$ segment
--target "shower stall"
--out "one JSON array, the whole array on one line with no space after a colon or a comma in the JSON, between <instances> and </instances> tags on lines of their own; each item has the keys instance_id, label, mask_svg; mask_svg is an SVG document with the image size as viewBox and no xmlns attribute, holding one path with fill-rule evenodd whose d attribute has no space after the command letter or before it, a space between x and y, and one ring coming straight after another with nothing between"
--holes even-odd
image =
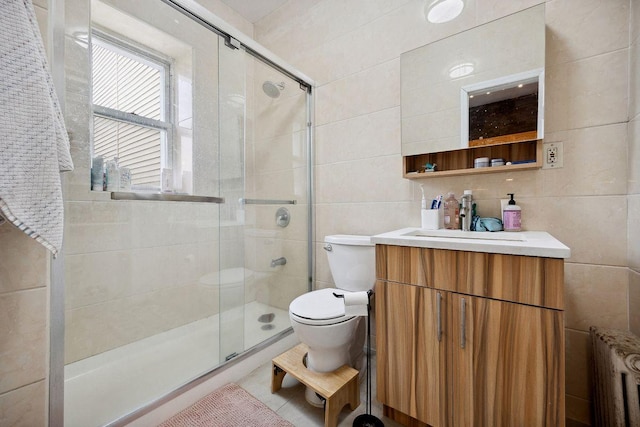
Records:
<instances>
[{"instance_id":1,"label":"shower stall","mask_svg":"<svg viewBox=\"0 0 640 427\"><path fill-rule=\"evenodd\" d=\"M65 93L67 125L72 137L72 155L77 169L64 177L65 219L64 276L64 409L65 427L111 425L194 380L289 332L288 305L295 297L311 289L311 82L306 77L269 58L268 52L234 34L206 10L191 0L65 0ZM110 191L92 181L98 162L109 162L117 157L122 182Z\"/></svg>"}]
</instances>

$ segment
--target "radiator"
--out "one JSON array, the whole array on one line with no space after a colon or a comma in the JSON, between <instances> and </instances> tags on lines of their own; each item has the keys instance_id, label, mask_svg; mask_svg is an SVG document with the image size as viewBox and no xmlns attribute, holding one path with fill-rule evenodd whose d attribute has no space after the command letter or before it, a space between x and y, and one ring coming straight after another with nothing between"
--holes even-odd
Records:
<instances>
[{"instance_id":1,"label":"radiator","mask_svg":"<svg viewBox=\"0 0 640 427\"><path fill-rule=\"evenodd\" d=\"M629 332L616 330L591 327L590 331L593 349L594 361L594 416L595 426L602 427L640 427L640 338Z\"/></svg>"}]
</instances>

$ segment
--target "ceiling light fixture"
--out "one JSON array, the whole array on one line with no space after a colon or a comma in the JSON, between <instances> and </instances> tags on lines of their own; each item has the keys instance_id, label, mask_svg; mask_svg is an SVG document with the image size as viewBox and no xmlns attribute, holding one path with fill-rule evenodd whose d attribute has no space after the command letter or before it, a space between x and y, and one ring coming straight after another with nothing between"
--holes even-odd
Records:
<instances>
[{"instance_id":1,"label":"ceiling light fixture","mask_svg":"<svg viewBox=\"0 0 640 427\"><path fill-rule=\"evenodd\" d=\"M452 66L449 70L449 76L453 79L463 77L473 73L474 69L473 63L467 62L462 63Z\"/></svg>"},{"instance_id":2,"label":"ceiling light fixture","mask_svg":"<svg viewBox=\"0 0 640 427\"><path fill-rule=\"evenodd\" d=\"M442 23L450 21L460 15L464 7L464 0L435 0L425 7L425 14L429 22L434 23Z\"/></svg>"}]
</instances>

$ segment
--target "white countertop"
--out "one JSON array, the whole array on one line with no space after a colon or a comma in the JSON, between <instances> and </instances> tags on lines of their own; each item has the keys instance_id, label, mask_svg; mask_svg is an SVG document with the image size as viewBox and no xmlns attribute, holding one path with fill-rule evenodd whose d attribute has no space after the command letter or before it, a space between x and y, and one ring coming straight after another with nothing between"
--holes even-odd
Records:
<instances>
[{"instance_id":1,"label":"white countertop","mask_svg":"<svg viewBox=\"0 0 640 427\"><path fill-rule=\"evenodd\" d=\"M372 236L371 241L376 244L431 248L516 255L557 258L570 258L570 249L547 232L537 231L507 232L476 232L456 230L423 230L419 228L411 227Z\"/></svg>"}]
</instances>

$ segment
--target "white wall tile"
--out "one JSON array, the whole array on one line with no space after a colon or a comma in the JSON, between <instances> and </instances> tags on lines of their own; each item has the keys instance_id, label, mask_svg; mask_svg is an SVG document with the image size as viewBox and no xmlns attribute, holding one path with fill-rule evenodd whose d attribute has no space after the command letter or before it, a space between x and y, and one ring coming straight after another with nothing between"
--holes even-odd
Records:
<instances>
[{"instance_id":1,"label":"white wall tile","mask_svg":"<svg viewBox=\"0 0 640 427\"><path fill-rule=\"evenodd\" d=\"M315 141L316 155L316 164L321 165L363 158L398 154L400 149L400 107L394 107L387 109L341 121L332 122L325 125L316 127L316 137Z\"/></svg>"},{"instance_id":2,"label":"white wall tile","mask_svg":"<svg viewBox=\"0 0 640 427\"><path fill-rule=\"evenodd\" d=\"M629 271L629 304L628 308L629 312L629 330L636 335L640 337L640 272L631 268Z\"/></svg>"},{"instance_id":3,"label":"white wall tile","mask_svg":"<svg viewBox=\"0 0 640 427\"><path fill-rule=\"evenodd\" d=\"M547 56L548 66L587 58L605 53L626 49L629 44L629 0L612 0L605 2L597 0L563 0L559 1L548 1L546 5L547 37Z\"/></svg>"},{"instance_id":4,"label":"white wall tile","mask_svg":"<svg viewBox=\"0 0 640 427\"><path fill-rule=\"evenodd\" d=\"M39 288L22 291L0 294L0 356L0 394L23 386L44 379L48 371L48 331L47 288Z\"/></svg>"},{"instance_id":5,"label":"white wall tile","mask_svg":"<svg viewBox=\"0 0 640 427\"><path fill-rule=\"evenodd\" d=\"M5 223L0 229L0 293L46 286L48 282L48 266L49 253L42 245L12 225Z\"/></svg>"},{"instance_id":6,"label":"white wall tile","mask_svg":"<svg viewBox=\"0 0 640 427\"><path fill-rule=\"evenodd\" d=\"M561 142L563 146L563 155L564 163L562 168L543 170L541 174L543 181L542 195L551 196L606 195L617 195L626 193L628 168L627 161L627 126L624 122L617 124L583 128L564 132L546 133L544 142Z\"/></svg>"},{"instance_id":7,"label":"white wall tile","mask_svg":"<svg viewBox=\"0 0 640 427\"><path fill-rule=\"evenodd\" d=\"M588 332L578 331L568 328L565 332L565 344L566 350L565 354L566 378L566 392L567 394L587 400L591 400L590 391L590 386L592 379L592 374L591 339Z\"/></svg>"},{"instance_id":8,"label":"white wall tile","mask_svg":"<svg viewBox=\"0 0 640 427\"><path fill-rule=\"evenodd\" d=\"M0 419L3 425L15 427L26 427L47 426L47 382L44 380L36 382L0 395Z\"/></svg>"},{"instance_id":9,"label":"white wall tile","mask_svg":"<svg viewBox=\"0 0 640 427\"><path fill-rule=\"evenodd\" d=\"M316 124L321 125L362 115L398 106L400 105L399 87L400 81L400 65L399 60L395 59L359 73L333 82L318 88L316 94Z\"/></svg>"},{"instance_id":10,"label":"white wall tile","mask_svg":"<svg viewBox=\"0 0 640 427\"><path fill-rule=\"evenodd\" d=\"M628 196L628 262L629 267L638 271L640 271L640 220L639 222L640 214L640 194L634 194Z\"/></svg>"},{"instance_id":11,"label":"white wall tile","mask_svg":"<svg viewBox=\"0 0 640 427\"><path fill-rule=\"evenodd\" d=\"M344 203L377 201L378 202L403 201L410 200L412 196L411 183L401 177L402 164L398 156L386 156L360 160L316 166L316 203Z\"/></svg>"},{"instance_id":12,"label":"white wall tile","mask_svg":"<svg viewBox=\"0 0 640 427\"><path fill-rule=\"evenodd\" d=\"M571 249L571 257L569 262L611 266L627 266L626 245L627 227L626 223L627 211L626 196L612 196L590 197L555 197L535 199L521 199L517 202L523 209L523 226L530 230L545 230L561 241Z\"/></svg>"},{"instance_id":13,"label":"white wall tile","mask_svg":"<svg viewBox=\"0 0 640 427\"><path fill-rule=\"evenodd\" d=\"M628 273L626 268L567 263L565 267L565 324L567 328L588 332L590 326L626 330L628 326L627 297L628 279Z\"/></svg>"},{"instance_id":14,"label":"white wall tile","mask_svg":"<svg viewBox=\"0 0 640 427\"><path fill-rule=\"evenodd\" d=\"M628 123L628 194L640 194L640 117L637 117Z\"/></svg>"},{"instance_id":15,"label":"white wall tile","mask_svg":"<svg viewBox=\"0 0 640 427\"><path fill-rule=\"evenodd\" d=\"M628 120L628 98L629 94L628 65L629 61L627 49L600 55L572 62L546 67L545 108L545 129L549 132L615 123L620 123Z\"/></svg>"}]
</instances>

